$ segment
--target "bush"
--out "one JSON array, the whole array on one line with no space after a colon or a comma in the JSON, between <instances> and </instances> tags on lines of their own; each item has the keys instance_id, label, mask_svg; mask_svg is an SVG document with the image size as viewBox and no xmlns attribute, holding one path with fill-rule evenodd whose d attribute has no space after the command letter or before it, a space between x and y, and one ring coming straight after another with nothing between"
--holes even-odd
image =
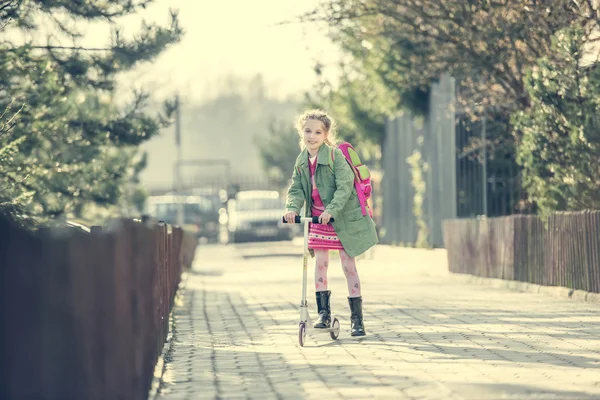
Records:
<instances>
[{"instance_id":1,"label":"bush","mask_svg":"<svg viewBox=\"0 0 600 400\"><path fill-rule=\"evenodd\" d=\"M589 208L600 209L600 128L598 119L600 108L600 73L595 65L584 66L585 33L580 28L570 28L558 32L553 39L553 53L540 59L528 73L525 83L531 99L531 108L512 115L516 136L521 138L517 145L517 161L522 167L523 179L530 201L536 202L541 215L546 215L555 210L579 210Z\"/></svg>"}]
</instances>

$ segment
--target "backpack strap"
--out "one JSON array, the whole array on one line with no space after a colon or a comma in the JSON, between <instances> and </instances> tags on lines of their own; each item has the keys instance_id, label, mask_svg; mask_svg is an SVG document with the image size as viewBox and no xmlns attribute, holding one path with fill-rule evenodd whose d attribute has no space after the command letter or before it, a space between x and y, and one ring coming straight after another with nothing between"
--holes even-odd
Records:
<instances>
[{"instance_id":1,"label":"backpack strap","mask_svg":"<svg viewBox=\"0 0 600 400\"><path fill-rule=\"evenodd\" d=\"M328 164L329 168L332 173L334 172L334 160L335 156L334 154L335 148L332 146L331 148L329 160Z\"/></svg>"}]
</instances>

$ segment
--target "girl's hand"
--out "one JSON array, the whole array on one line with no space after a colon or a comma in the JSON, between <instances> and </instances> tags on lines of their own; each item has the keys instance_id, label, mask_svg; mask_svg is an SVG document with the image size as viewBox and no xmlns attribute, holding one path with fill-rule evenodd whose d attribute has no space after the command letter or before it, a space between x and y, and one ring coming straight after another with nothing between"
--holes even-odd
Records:
<instances>
[{"instance_id":1,"label":"girl's hand","mask_svg":"<svg viewBox=\"0 0 600 400\"><path fill-rule=\"evenodd\" d=\"M331 214L327 213L328 212L323 212L319 217L319 219L320 223L324 224L328 224L331 218Z\"/></svg>"},{"instance_id":2,"label":"girl's hand","mask_svg":"<svg viewBox=\"0 0 600 400\"><path fill-rule=\"evenodd\" d=\"M288 224L289 223L294 224L295 222L295 217L299 214L294 211L288 211L284 216L284 217Z\"/></svg>"}]
</instances>

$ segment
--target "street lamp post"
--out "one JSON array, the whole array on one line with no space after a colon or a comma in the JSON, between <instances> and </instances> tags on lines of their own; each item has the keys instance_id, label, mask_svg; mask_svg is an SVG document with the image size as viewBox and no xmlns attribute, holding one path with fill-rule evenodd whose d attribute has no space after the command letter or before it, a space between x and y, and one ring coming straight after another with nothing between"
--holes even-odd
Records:
<instances>
[{"instance_id":1,"label":"street lamp post","mask_svg":"<svg viewBox=\"0 0 600 400\"><path fill-rule=\"evenodd\" d=\"M184 213L184 206L183 199L181 195L182 190L181 167L182 156L181 141L181 124L180 101L179 94L177 94L175 100L176 104L175 127L175 137L177 150L176 175L176 188L175 188L177 195L177 215L176 222L179 227L183 227Z\"/></svg>"}]
</instances>

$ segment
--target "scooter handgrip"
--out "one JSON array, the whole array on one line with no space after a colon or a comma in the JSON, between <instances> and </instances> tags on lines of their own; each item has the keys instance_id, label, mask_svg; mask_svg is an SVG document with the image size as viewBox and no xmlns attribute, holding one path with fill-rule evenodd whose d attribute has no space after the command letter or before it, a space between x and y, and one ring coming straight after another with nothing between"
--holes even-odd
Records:
<instances>
[{"instance_id":1,"label":"scooter handgrip","mask_svg":"<svg viewBox=\"0 0 600 400\"><path fill-rule=\"evenodd\" d=\"M319 224L319 217L317 216L313 216L312 219L312 223L317 224ZM302 221L300 216L296 216L295 219L295 223L300 224ZM283 223L287 223L287 221L284 216L283 218L282 216L282 221ZM330 218L330 223L334 222L334 218Z\"/></svg>"},{"instance_id":2,"label":"scooter handgrip","mask_svg":"<svg viewBox=\"0 0 600 400\"><path fill-rule=\"evenodd\" d=\"M316 224L320 224L319 219L319 217L317 216L313 216L312 219L312 223ZM329 222L333 223L334 222L334 218L332 218L334 217L330 218Z\"/></svg>"}]
</instances>

